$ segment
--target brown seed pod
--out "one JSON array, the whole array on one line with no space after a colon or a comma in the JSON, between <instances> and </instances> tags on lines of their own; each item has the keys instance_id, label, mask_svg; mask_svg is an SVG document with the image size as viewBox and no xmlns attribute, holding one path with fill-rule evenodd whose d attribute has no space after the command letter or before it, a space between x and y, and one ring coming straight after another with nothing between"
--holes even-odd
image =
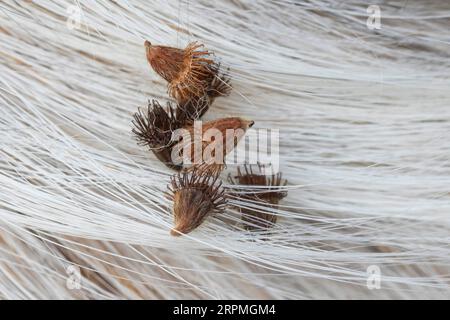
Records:
<instances>
[{"instance_id":1,"label":"brown seed pod","mask_svg":"<svg viewBox=\"0 0 450 320\"><path fill-rule=\"evenodd\" d=\"M134 116L133 122L134 127L131 131L134 133L139 145L148 146L153 152L157 158L170 168L180 171L182 167L173 163L172 158L172 148L177 142L171 139L173 131L191 123L204 113L208 106L207 101L201 100L186 104L182 106L178 105L174 108L168 101L166 109L161 106L158 101L152 100L149 104L146 114L141 108Z\"/></svg>"},{"instance_id":2,"label":"brown seed pod","mask_svg":"<svg viewBox=\"0 0 450 320\"><path fill-rule=\"evenodd\" d=\"M182 128L184 129L181 141L176 146L177 150L182 156L182 160L191 162L193 166L199 168L203 171L209 171L212 173L223 170L225 163L225 156L236 146L239 141L245 134L248 129L253 126L254 121L250 121L237 117L231 117L229 118L223 118L203 123L200 125L195 124Z\"/></svg>"},{"instance_id":3,"label":"brown seed pod","mask_svg":"<svg viewBox=\"0 0 450 320\"><path fill-rule=\"evenodd\" d=\"M196 169L189 172L182 172L175 175L171 178L171 183L169 186L169 197L173 202L174 228L170 231L171 235L176 236L189 233L200 225L208 215L222 211L226 203L224 191L221 187L221 182L218 180L219 174L207 174Z\"/></svg>"},{"instance_id":4,"label":"brown seed pod","mask_svg":"<svg viewBox=\"0 0 450 320\"><path fill-rule=\"evenodd\" d=\"M203 97L209 97L211 103L216 97L229 94L231 87L229 84L229 77L226 75L219 75L221 66L209 57L213 54L209 51L200 49L204 46L195 42L189 44L185 49L181 49L165 46L158 46L152 45L149 41L145 41L146 56L148 61L156 73L157 73L168 82L168 89L169 95L176 99L179 104L182 105L192 100L197 100Z\"/></svg>"},{"instance_id":5,"label":"brown seed pod","mask_svg":"<svg viewBox=\"0 0 450 320\"><path fill-rule=\"evenodd\" d=\"M265 186L269 188L265 189L251 189L251 187L243 193L238 193L239 198L248 200L261 202L274 209L278 209L278 204L280 200L287 196L287 192L278 190L280 186L285 186L288 180L282 179L281 171L280 173L269 175L265 175L263 171L264 166L258 164L258 170L255 174L251 165L244 165L244 173L239 166L237 170L237 176L233 178L229 174L228 179L230 184L238 185L259 186ZM239 208L243 214L242 219L244 223L244 227L248 230L267 229L273 226L276 222L277 216L268 212L264 212L261 210L246 208ZM241 187L235 191L242 191Z\"/></svg>"}]
</instances>

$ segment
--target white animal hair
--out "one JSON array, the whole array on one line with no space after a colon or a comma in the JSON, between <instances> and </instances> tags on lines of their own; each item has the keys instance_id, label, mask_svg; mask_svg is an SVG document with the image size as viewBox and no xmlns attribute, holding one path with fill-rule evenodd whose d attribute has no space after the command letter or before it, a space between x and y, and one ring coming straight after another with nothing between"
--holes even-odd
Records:
<instances>
[{"instance_id":1,"label":"white animal hair","mask_svg":"<svg viewBox=\"0 0 450 320\"><path fill-rule=\"evenodd\" d=\"M116 1L5 1L0 2L0 297L7 299L131 299L270 298L275 299L344 298L449 298L450 286L450 79L449 32L450 5L444 1L371 1L381 10L381 29L368 29L366 1L258 1L242 0ZM224 66L230 67L233 89L230 97L218 98L205 117L241 116L255 121L255 127L280 129L280 162L288 193L277 210L233 197L232 205L276 212L279 221L270 234L243 230L238 209L230 206L223 215L211 217L193 233L177 238L168 235L172 225L171 204L163 195L172 172L135 141L131 133L132 114L149 99L167 100L166 85L147 64L143 44L146 39L153 43L181 47L196 39L214 51ZM369 290L367 268L373 265L381 268L380 290ZM68 287L68 265L81 267L81 289Z\"/></svg>"}]
</instances>

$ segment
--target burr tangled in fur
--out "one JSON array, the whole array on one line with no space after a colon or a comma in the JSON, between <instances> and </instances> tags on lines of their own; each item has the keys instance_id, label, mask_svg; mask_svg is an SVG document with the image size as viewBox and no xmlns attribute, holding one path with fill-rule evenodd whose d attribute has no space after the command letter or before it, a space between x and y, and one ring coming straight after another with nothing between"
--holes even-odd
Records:
<instances>
[{"instance_id":1,"label":"burr tangled in fur","mask_svg":"<svg viewBox=\"0 0 450 320\"><path fill-rule=\"evenodd\" d=\"M225 156L232 151L248 129L253 126L254 121L250 121L237 117L228 117L202 123L201 125L194 124L186 127L182 136L182 139L176 147L176 151L180 154L180 162L191 163L202 170L212 173L223 170L225 163Z\"/></svg>"},{"instance_id":2,"label":"burr tangled in fur","mask_svg":"<svg viewBox=\"0 0 450 320\"><path fill-rule=\"evenodd\" d=\"M226 74L220 75L220 65L209 57L213 54L207 50L200 50L204 46L195 42L189 44L185 49L181 49L165 46L158 46L152 45L149 41L145 41L146 54L147 59L154 70L157 73L168 82L168 91L170 96L177 100L179 104L184 104L192 100L197 100L203 97L208 97L211 104L216 97L228 95L231 90L229 78Z\"/></svg>"},{"instance_id":3,"label":"burr tangled in fur","mask_svg":"<svg viewBox=\"0 0 450 320\"><path fill-rule=\"evenodd\" d=\"M195 169L190 172L182 172L173 176L169 188L169 195L173 202L174 227L171 231L171 235L176 236L189 233L200 225L207 216L215 212L220 212L226 204L224 191L221 187L221 183L218 179L219 174L207 174Z\"/></svg>"},{"instance_id":4,"label":"burr tangled in fur","mask_svg":"<svg viewBox=\"0 0 450 320\"><path fill-rule=\"evenodd\" d=\"M152 100L148 107L146 115L140 108L134 116L133 123L135 127L132 131L136 136L138 144L151 147L149 149L160 149L165 147L170 144L172 131L180 127L180 124L176 117L176 112L169 102L167 110L162 107L157 100Z\"/></svg>"},{"instance_id":5,"label":"burr tangled in fur","mask_svg":"<svg viewBox=\"0 0 450 320\"><path fill-rule=\"evenodd\" d=\"M178 105L174 108L169 102L165 110L158 101L152 100L146 112L140 109L135 113L133 123L134 127L132 131L135 135L139 145L148 146L159 160L169 167L176 170L180 170L181 166L174 164L171 157L172 149L176 142L172 140L172 135L173 131L191 123L205 113L208 108L208 104L206 100L193 101L184 105Z\"/></svg>"},{"instance_id":6,"label":"burr tangled in fur","mask_svg":"<svg viewBox=\"0 0 450 320\"><path fill-rule=\"evenodd\" d=\"M279 173L270 175L265 175L263 171L263 166L258 163L258 170L255 174L251 165L244 165L244 173L239 166L237 170L237 175L233 179L230 174L227 179L231 184L238 185L246 185L250 186L249 189L239 195L240 198L255 201L261 202L274 209L278 209L278 204L280 200L287 196L287 192L278 190L280 186L285 186L288 180L282 179L281 171ZM277 216L268 212L264 212L263 209L259 209L241 208L241 212L243 212L242 219L244 222L244 227L248 230L263 229L267 229L273 226L276 222ZM267 189L256 189L251 190L251 186L266 186ZM237 190L242 191L242 189L236 189Z\"/></svg>"}]
</instances>

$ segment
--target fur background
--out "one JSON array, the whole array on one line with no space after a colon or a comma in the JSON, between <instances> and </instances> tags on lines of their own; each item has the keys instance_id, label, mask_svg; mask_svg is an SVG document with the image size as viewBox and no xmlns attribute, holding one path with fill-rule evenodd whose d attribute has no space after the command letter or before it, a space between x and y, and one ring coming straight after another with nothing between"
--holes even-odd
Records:
<instances>
[{"instance_id":1,"label":"fur background","mask_svg":"<svg viewBox=\"0 0 450 320\"><path fill-rule=\"evenodd\" d=\"M450 4L446 1L270 1L231 0L125 1L23 1L5 0L0 3L0 297L4 299L245 299L450 298ZM149 152L136 144L131 132L132 115L151 98L167 101L166 85L147 64L143 45L145 38L156 44L183 47L192 40L204 43L231 71L233 90L230 97L218 99L205 117L211 119L223 116L241 116L255 121L255 127L280 129L280 167L288 181L288 194L276 212L279 218L271 236L243 231L237 207L231 207L222 215L208 218L202 226L187 236L175 238L169 235L172 221L170 202L163 195L172 173ZM372 30L366 25L369 5L378 5L381 13L381 29ZM369 290L367 267L380 269L380 289ZM233 199L233 205L269 210L257 204ZM236 169L230 165L222 177Z\"/></svg>"}]
</instances>

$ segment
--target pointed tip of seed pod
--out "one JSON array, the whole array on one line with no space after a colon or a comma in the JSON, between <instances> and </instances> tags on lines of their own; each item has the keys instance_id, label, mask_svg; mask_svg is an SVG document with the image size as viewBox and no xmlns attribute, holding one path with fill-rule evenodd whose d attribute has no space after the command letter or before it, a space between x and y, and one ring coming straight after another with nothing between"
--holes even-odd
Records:
<instances>
[{"instance_id":1,"label":"pointed tip of seed pod","mask_svg":"<svg viewBox=\"0 0 450 320\"><path fill-rule=\"evenodd\" d=\"M172 230L171 228L170 235L175 236L181 236L182 234L181 232L174 228Z\"/></svg>"},{"instance_id":2,"label":"pointed tip of seed pod","mask_svg":"<svg viewBox=\"0 0 450 320\"><path fill-rule=\"evenodd\" d=\"M253 126L255 122L251 120L247 120L243 119L242 120L243 127L247 129L252 127Z\"/></svg>"},{"instance_id":3,"label":"pointed tip of seed pod","mask_svg":"<svg viewBox=\"0 0 450 320\"><path fill-rule=\"evenodd\" d=\"M145 39L144 45L146 48L150 48L152 45L150 41L146 40Z\"/></svg>"}]
</instances>

